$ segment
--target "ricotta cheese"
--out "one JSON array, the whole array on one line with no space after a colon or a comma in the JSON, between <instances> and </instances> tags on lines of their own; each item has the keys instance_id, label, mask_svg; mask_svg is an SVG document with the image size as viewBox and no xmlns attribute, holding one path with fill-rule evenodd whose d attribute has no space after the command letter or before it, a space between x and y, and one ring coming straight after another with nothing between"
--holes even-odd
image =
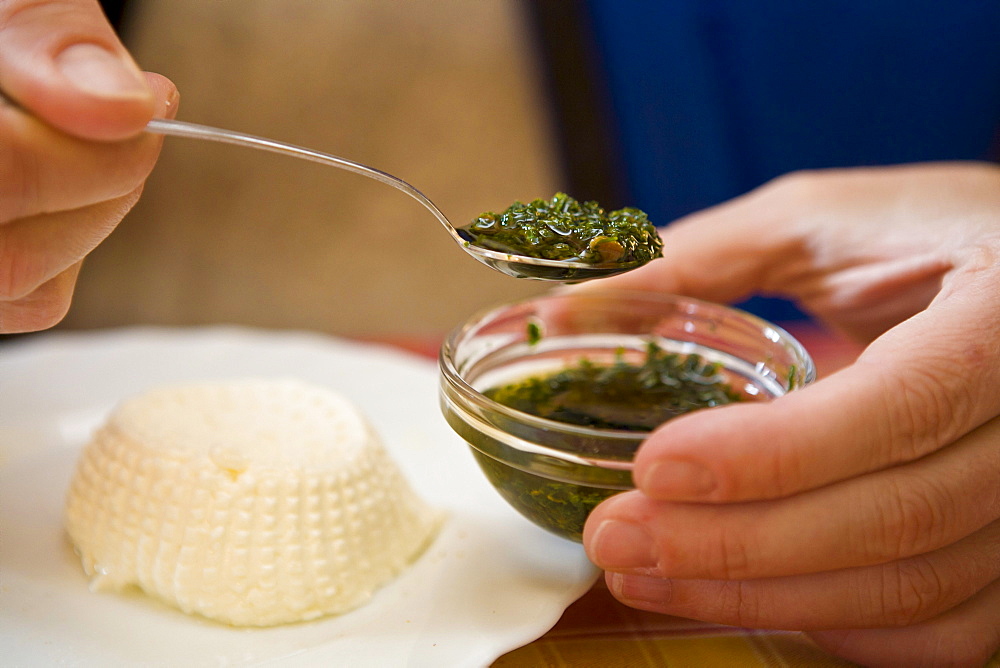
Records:
<instances>
[{"instance_id":1,"label":"ricotta cheese","mask_svg":"<svg viewBox=\"0 0 1000 668\"><path fill-rule=\"evenodd\" d=\"M133 586L184 611L237 626L265 626L312 619L357 608L419 556L435 535L441 516L416 495L366 420L349 400L326 389L296 381L248 380L157 388L121 404L83 450L66 499L66 528L95 591L118 590Z\"/></svg>"}]
</instances>

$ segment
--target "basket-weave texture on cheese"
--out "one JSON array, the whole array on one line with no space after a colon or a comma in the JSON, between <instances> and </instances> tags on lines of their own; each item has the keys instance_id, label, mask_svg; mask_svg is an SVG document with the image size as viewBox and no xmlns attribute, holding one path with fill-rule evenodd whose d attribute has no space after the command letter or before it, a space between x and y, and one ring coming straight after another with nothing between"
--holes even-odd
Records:
<instances>
[{"instance_id":1,"label":"basket-weave texture on cheese","mask_svg":"<svg viewBox=\"0 0 1000 668\"><path fill-rule=\"evenodd\" d=\"M440 515L417 496L364 417L350 401L324 388L291 380L244 380L157 388L121 404L83 450L69 489L66 507L66 528L95 590L119 590L133 585L181 610L234 625L263 626L306 620L358 607L420 555L432 539L440 522Z\"/></svg>"}]
</instances>

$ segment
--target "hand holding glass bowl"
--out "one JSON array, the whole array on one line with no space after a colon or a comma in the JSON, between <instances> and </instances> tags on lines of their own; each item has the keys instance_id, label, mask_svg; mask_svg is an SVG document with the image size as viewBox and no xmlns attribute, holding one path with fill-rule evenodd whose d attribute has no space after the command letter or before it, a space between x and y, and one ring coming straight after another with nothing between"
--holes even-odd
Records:
<instances>
[{"instance_id":1,"label":"hand holding glass bowl","mask_svg":"<svg viewBox=\"0 0 1000 668\"><path fill-rule=\"evenodd\" d=\"M492 388L578 366L581 359L599 366L619 364L643 365L652 346L656 350L717 367L713 377L729 386L740 401L758 401L776 397L814 381L815 364L801 344L781 328L737 309L683 297L648 293L594 290L583 293L558 292L501 306L474 315L448 335L440 354L442 411L450 425L466 441L487 478L507 502L537 525L571 540L580 541L585 520L595 506L608 497L633 488L631 459L649 432L587 424L572 424L523 412L490 398Z\"/></svg>"}]
</instances>

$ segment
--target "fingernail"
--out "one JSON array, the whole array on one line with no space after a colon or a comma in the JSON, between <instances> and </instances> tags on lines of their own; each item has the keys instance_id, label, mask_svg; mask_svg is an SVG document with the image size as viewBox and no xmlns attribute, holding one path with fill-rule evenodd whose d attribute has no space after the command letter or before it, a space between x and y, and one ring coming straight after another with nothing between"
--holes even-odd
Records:
<instances>
[{"instance_id":1,"label":"fingernail","mask_svg":"<svg viewBox=\"0 0 1000 668\"><path fill-rule=\"evenodd\" d=\"M169 109L175 108L178 104L180 98L179 91L175 88L171 90L171 91L168 97L165 102L165 106Z\"/></svg>"},{"instance_id":2,"label":"fingernail","mask_svg":"<svg viewBox=\"0 0 1000 668\"><path fill-rule=\"evenodd\" d=\"M93 96L108 99L120 99L151 97L151 91L141 73L133 63L93 43L80 43L71 46L61 52L56 58L56 65L65 77L79 90Z\"/></svg>"},{"instance_id":3,"label":"fingernail","mask_svg":"<svg viewBox=\"0 0 1000 668\"><path fill-rule=\"evenodd\" d=\"M605 520L598 527L591 542L591 551L594 562L600 567L606 569L654 568L658 563L654 542L648 532L639 525L618 520Z\"/></svg>"},{"instance_id":4,"label":"fingernail","mask_svg":"<svg viewBox=\"0 0 1000 668\"><path fill-rule=\"evenodd\" d=\"M662 605L669 603L673 592L672 581L668 579L638 575L631 575L619 573L609 573L607 580L608 588L615 597L625 602L635 602L654 603Z\"/></svg>"},{"instance_id":5,"label":"fingernail","mask_svg":"<svg viewBox=\"0 0 1000 668\"><path fill-rule=\"evenodd\" d=\"M167 118L174 118L177 113L180 99L180 95L178 90L174 87L164 103L164 116Z\"/></svg>"},{"instance_id":6,"label":"fingernail","mask_svg":"<svg viewBox=\"0 0 1000 668\"><path fill-rule=\"evenodd\" d=\"M639 489L652 498L664 500L689 500L705 497L716 489L717 481L713 473L703 465L693 462L681 460L668 460L656 462L647 468L638 482Z\"/></svg>"}]
</instances>

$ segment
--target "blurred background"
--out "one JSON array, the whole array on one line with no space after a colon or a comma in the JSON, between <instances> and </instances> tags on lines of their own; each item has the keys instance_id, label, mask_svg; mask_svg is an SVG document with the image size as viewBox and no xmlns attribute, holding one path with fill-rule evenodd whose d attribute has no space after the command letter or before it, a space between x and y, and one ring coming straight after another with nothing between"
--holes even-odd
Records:
<instances>
[{"instance_id":1,"label":"blurred background","mask_svg":"<svg viewBox=\"0 0 1000 668\"><path fill-rule=\"evenodd\" d=\"M458 225L486 210L503 209L514 201L551 196L562 184L525 6L514 0L447 0L434 2L274 0L227 2L141 0L107 7L141 67L170 77L181 89L180 119L256 134L340 155L397 175L423 191ZM278 328L304 328L348 336L438 335L484 305L541 292L542 284L507 278L469 258L420 204L388 186L345 171L249 149L167 137L161 158L137 207L85 263L71 310L61 328L86 328L139 324L187 325L225 323Z\"/></svg>"},{"instance_id":2,"label":"blurred background","mask_svg":"<svg viewBox=\"0 0 1000 668\"><path fill-rule=\"evenodd\" d=\"M458 225L484 212L564 190L578 199L598 201L608 209L637 205L658 225L744 193L779 175L795 170L942 160L1000 160L1000 2L993 0L815 0L674 0L657 4L609 0L216 0L105 0L105 6L142 68L169 75L182 91L179 118L282 140L350 158L403 178L429 196ZM547 286L502 276L464 254L421 205L388 186L337 169L236 147L169 137L142 199L117 231L85 262L73 307L61 328L86 328L138 324L190 325L224 323L277 328L300 328L360 337L439 336L480 307L538 293ZM789 303L760 295L740 305L779 323L805 318Z\"/></svg>"}]
</instances>

